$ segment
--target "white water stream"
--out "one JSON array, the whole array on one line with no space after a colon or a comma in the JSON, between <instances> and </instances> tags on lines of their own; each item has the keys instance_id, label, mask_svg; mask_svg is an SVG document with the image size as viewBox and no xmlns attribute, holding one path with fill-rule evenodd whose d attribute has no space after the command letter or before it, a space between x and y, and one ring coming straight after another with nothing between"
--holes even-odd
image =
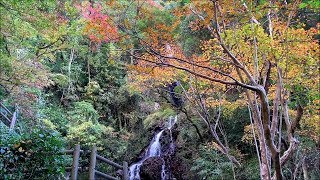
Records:
<instances>
[{"instance_id":1,"label":"white water stream","mask_svg":"<svg viewBox=\"0 0 320 180\"><path fill-rule=\"evenodd\" d=\"M132 164L129 169L130 171L130 180L140 180L140 168L141 166L145 160L151 157L160 157L161 155L161 148L160 139L162 135L162 134L165 129L163 129L154 136L149 146L145 155L141 160L136 163ZM167 128L170 132L170 142L172 142L172 137L171 130L177 120L177 116L174 117L170 115L169 120L166 125L166 130ZM165 164L163 160L163 162L161 176L161 180L165 180L166 179Z\"/></svg>"}]
</instances>

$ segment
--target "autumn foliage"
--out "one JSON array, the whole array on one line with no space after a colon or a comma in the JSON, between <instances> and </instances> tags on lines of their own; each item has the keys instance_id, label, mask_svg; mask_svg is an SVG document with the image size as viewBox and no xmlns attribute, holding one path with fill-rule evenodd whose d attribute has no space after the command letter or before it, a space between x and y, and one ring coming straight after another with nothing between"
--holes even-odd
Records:
<instances>
[{"instance_id":1,"label":"autumn foliage","mask_svg":"<svg viewBox=\"0 0 320 180\"><path fill-rule=\"evenodd\" d=\"M8 0L0 2L0 101L9 106L15 104L21 108L21 133L28 135L39 127L62 134L58 138L70 147L79 142L87 146L97 145L100 152L120 161L137 159L154 133L163 129L167 117L177 113L177 130L170 129L171 143L178 151L169 158L165 158L166 167L185 171L180 179L239 179L295 179L319 177L320 170L315 168L319 163L320 131L319 32L320 24L318 19L320 3L314 0L281 1L249 0L236 1L224 0L126 0L86 1L73 0L55 1L45 0L41 1L31 0L25 1ZM0 175L4 174L2 155L4 151L0 145ZM23 178L26 174L22 173L15 179L31 179L38 174L31 169L31 177ZM12 175L29 170L12 167ZM43 139L43 132L39 137L36 131L37 139ZM14 145L8 141L8 147ZM14 162L21 160L17 157Z\"/></svg>"},{"instance_id":2,"label":"autumn foliage","mask_svg":"<svg viewBox=\"0 0 320 180\"><path fill-rule=\"evenodd\" d=\"M106 12L103 12L103 8L101 4L99 3L92 4L89 2L83 2L82 4L77 6L80 11L82 16L85 20L84 34L88 36L91 41L99 43L106 42L114 42L119 40L119 37L118 30L112 19Z\"/></svg>"}]
</instances>

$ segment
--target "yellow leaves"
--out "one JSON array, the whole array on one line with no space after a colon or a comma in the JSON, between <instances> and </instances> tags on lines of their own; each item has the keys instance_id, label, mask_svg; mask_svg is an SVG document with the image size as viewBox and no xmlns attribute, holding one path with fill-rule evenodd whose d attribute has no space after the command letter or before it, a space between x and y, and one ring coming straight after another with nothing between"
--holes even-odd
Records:
<instances>
[{"instance_id":1,"label":"yellow leaves","mask_svg":"<svg viewBox=\"0 0 320 180\"><path fill-rule=\"evenodd\" d=\"M111 7L115 5L116 1L117 0L107 0L106 4L107 6L111 6Z\"/></svg>"},{"instance_id":2,"label":"yellow leaves","mask_svg":"<svg viewBox=\"0 0 320 180\"><path fill-rule=\"evenodd\" d=\"M19 143L15 144L14 143L14 148L16 148L20 147L21 144Z\"/></svg>"},{"instance_id":3,"label":"yellow leaves","mask_svg":"<svg viewBox=\"0 0 320 180\"><path fill-rule=\"evenodd\" d=\"M301 123L300 121L303 130L299 132L302 134L310 137L316 141L320 142L319 136L320 138L320 119L319 112L315 114L314 113L310 114L309 113L303 116L302 121L301 119ZM318 107L319 109L319 106Z\"/></svg>"},{"instance_id":4,"label":"yellow leaves","mask_svg":"<svg viewBox=\"0 0 320 180\"><path fill-rule=\"evenodd\" d=\"M53 130L57 129L57 126L49 120L47 119L43 119L42 121L45 126Z\"/></svg>"},{"instance_id":5,"label":"yellow leaves","mask_svg":"<svg viewBox=\"0 0 320 180\"><path fill-rule=\"evenodd\" d=\"M132 66L128 69L130 69L130 76L131 78L129 83L132 85L132 84L137 83L136 86L138 86L142 84L145 84L146 86L151 85L158 86L156 85L171 83L173 80L175 76L174 71L175 73L175 70L167 68L155 67L148 67L136 66Z\"/></svg>"},{"instance_id":6,"label":"yellow leaves","mask_svg":"<svg viewBox=\"0 0 320 180\"><path fill-rule=\"evenodd\" d=\"M270 91L268 95L271 100L274 99L275 91L275 86L277 78L276 66L283 69L284 80L285 86L289 87L296 84L300 84L306 87L314 88L319 85L317 74L318 58L320 55L318 45L313 36L318 33L317 29L313 28L306 30L299 25L294 27L287 27L286 21L277 18L272 19L273 32L271 37L266 26L269 22L265 21L266 13L270 10L268 3L254 8L249 2L247 10L240 1L219 1L218 14L218 18L220 22L221 34L224 44L248 70L252 74L260 77L255 77L261 85L268 71L268 66L270 61L272 67L270 75ZM152 21L152 15L147 9L143 9L146 13L142 16L152 22L143 30L148 45L161 54L169 57L172 55L183 60L154 56L147 54L141 56L147 60L159 64L148 63L139 61L138 66L140 67L130 68L133 83L141 82L156 85L165 84L177 78L186 82L190 82L189 78L194 75L185 75L179 70L169 67L169 65L186 69L205 76L222 80L233 80L207 69L209 68L221 71L239 80L238 74L232 60L223 49L218 41L217 37L209 36L202 41L199 54L186 57L183 53L182 49L172 36L173 32L171 27L162 22ZM206 25L214 26L214 22L212 2L208 1L193 1L192 5L174 10L173 14L177 17L173 22L174 26L182 25L182 22L187 22L192 30L199 32L207 32ZM201 93L208 95L220 91L226 91L225 87L199 78L198 80L201 87ZM207 98L205 103L214 108L220 104L216 98ZM230 104L225 100L221 101L224 106L246 106L244 100ZM203 22L196 15L190 12L190 7L197 13L205 18ZM250 19L253 15L261 24L251 24ZM181 21L184 16L190 16L191 21ZM274 6L281 8L281 4L275 3ZM212 84L216 85L220 89L214 89ZM171 50L165 47L169 43ZM157 67L160 63L164 67ZM197 65L203 66L204 68L197 67ZM248 84L248 79L243 80Z\"/></svg>"},{"instance_id":7,"label":"yellow leaves","mask_svg":"<svg viewBox=\"0 0 320 180\"><path fill-rule=\"evenodd\" d=\"M252 124L248 124L250 125L244 126L244 134L242 138L241 137L241 141L249 144L254 145L254 136L255 135L257 138L258 136L258 129ZM253 129L254 131L255 134L254 134L253 133Z\"/></svg>"},{"instance_id":8,"label":"yellow leaves","mask_svg":"<svg viewBox=\"0 0 320 180\"><path fill-rule=\"evenodd\" d=\"M21 147L19 147L18 150L18 152L22 153L22 152L26 151Z\"/></svg>"},{"instance_id":9,"label":"yellow leaves","mask_svg":"<svg viewBox=\"0 0 320 180\"><path fill-rule=\"evenodd\" d=\"M225 152L223 150L216 142L212 141L210 142L208 142L205 147L209 149L212 149L217 150L221 152Z\"/></svg>"},{"instance_id":10,"label":"yellow leaves","mask_svg":"<svg viewBox=\"0 0 320 180\"><path fill-rule=\"evenodd\" d=\"M25 145L30 144L33 142L30 140L27 141L21 141L13 145L13 148L18 152L22 154L24 154L28 156L31 156L32 154L32 150L29 150L25 147L28 147Z\"/></svg>"},{"instance_id":11,"label":"yellow leaves","mask_svg":"<svg viewBox=\"0 0 320 180\"><path fill-rule=\"evenodd\" d=\"M207 97L205 101L208 107L219 107L221 103L220 103L219 99L218 99L211 97Z\"/></svg>"}]
</instances>

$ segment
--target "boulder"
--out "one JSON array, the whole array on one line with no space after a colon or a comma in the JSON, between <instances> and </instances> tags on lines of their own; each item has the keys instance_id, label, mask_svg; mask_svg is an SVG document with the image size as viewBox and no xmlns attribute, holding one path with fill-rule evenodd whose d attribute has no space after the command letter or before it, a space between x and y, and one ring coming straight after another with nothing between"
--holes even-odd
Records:
<instances>
[{"instance_id":1,"label":"boulder","mask_svg":"<svg viewBox=\"0 0 320 180\"><path fill-rule=\"evenodd\" d=\"M183 160L180 158L176 156L175 156L170 159L171 161L170 160L171 165L170 167L170 171L175 178L177 180L186 180L191 178L189 177L188 176L188 169L185 165Z\"/></svg>"},{"instance_id":2,"label":"boulder","mask_svg":"<svg viewBox=\"0 0 320 180\"><path fill-rule=\"evenodd\" d=\"M161 174L163 161L161 157L151 157L147 159L143 162L143 163L140 169L140 176L141 180L160 180L161 178Z\"/></svg>"}]
</instances>

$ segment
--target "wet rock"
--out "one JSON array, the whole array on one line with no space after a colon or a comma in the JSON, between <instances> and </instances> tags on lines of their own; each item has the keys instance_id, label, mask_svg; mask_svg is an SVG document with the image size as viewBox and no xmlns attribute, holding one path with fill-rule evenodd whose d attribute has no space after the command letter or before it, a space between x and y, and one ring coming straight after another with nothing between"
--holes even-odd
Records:
<instances>
[{"instance_id":1,"label":"wet rock","mask_svg":"<svg viewBox=\"0 0 320 180\"><path fill-rule=\"evenodd\" d=\"M175 129L173 129L172 128L171 133L169 129L165 130L161 139L160 140L162 152L163 157L164 156L173 156L175 154L176 140L179 133L180 132Z\"/></svg>"},{"instance_id":2,"label":"wet rock","mask_svg":"<svg viewBox=\"0 0 320 180\"><path fill-rule=\"evenodd\" d=\"M160 180L161 178L161 174L163 161L161 157L151 157L147 159L143 162L143 163L140 169L140 174L141 180Z\"/></svg>"},{"instance_id":3,"label":"wet rock","mask_svg":"<svg viewBox=\"0 0 320 180\"><path fill-rule=\"evenodd\" d=\"M170 159L170 166L171 164L170 170L172 174L175 178L177 180L186 180L191 178L189 177L188 176L188 169L185 165L185 164L182 159L176 156L175 156Z\"/></svg>"},{"instance_id":4,"label":"wet rock","mask_svg":"<svg viewBox=\"0 0 320 180\"><path fill-rule=\"evenodd\" d=\"M134 173L140 172L139 174L141 180L161 180L162 170L166 180L176 179L174 174L173 176L172 170L178 171L183 169L180 164L177 164L177 162L173 162L173 159L176 155L176 148L177 146L176 141L179 134L179 130L177 124L175 124L177 119L173 117L170 117L168 122L161 123L154 127L152 132L157 132L153 138L153 139L157 139L156 141L150 140L151 143L143 149L137 159L144 161L140 167L140 171L135 171ZM175 174L178 174L179 179L183 179L179 172L175 172ZM153 153L149 153L149 149L153 149ZM155 151L155 147L159 147L157 151ZM179 167L172 167L177 165ZM143 159L148 158L145 160ZM157 144L154 143L157 142Z\"/></svg>"}]
</instances>

